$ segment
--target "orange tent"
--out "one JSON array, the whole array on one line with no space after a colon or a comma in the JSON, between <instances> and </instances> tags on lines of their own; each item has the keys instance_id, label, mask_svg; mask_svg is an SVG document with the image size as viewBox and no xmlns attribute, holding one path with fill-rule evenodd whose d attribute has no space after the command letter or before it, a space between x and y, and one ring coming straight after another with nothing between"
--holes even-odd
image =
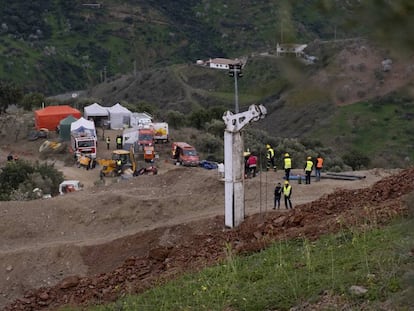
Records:
<instances>
[{"instance_id":1,"label":"orange tent","mask_svg":"<svg viewBox=\"0 0 414 311\"><path fill-rule=\"evenodd\" d=\"M71 107L67 105L60 106L49 106L43 109L37 110L35 112L35 126L38 131L41 128L45 128L49 130L56 130L57 126L59 125L60 121L70 115L74 117L79 119L81 116L81 112L78 110Z\"/></svg>"}]
</instances>

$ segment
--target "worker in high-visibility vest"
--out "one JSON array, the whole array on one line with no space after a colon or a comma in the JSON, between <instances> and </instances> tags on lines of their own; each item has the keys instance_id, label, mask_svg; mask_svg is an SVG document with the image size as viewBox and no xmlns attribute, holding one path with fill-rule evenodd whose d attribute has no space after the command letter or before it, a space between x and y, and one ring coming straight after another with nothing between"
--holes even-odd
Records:
<instances>
[{"instance_id":1,"label":"worker in high-visibility vest","mask_svg":"<svg viewBox=\"0 0 414 311\"><path fill-rule=\"evenodd\" d=\"M118 135L116 138L116 148L118 149L122 149L122 136Z\"/></svg>"},{"instance_id":2,"label":"worker in high-visibility vest","mask_svg":"<svg viewBox=\"0 0 414 311\"><path fill-rule=\"evenodd\" d=\"M267 144L266 146L267 152L266 151L267 165L267 170L270 170L268 169L273 168L274 171L276 171L275 159L275 155L274 150L271 146L272 145Z\"/></svg>"},{"instance_id":3,"label":"worker in high-visibility vest","mask_svg":"<svg viewBox=\"0 0 414 311\"><path fill-rule=\"evenodd\" d=\"M122 173L122 161L123 160L120 159L116 160L116 165L117 173L120 174Z\"/></svg>"},{"instance_id":4,"label":"worker in high-visibility vest","mask_svg":"<svg viewBox=\"0 0 414 311\"><path fill-rule=\"evenodd\" d=\"M285 208L288 209L288 208L292 209L291 194L292 196L292 186L288 183L290 182L286 180L284 183L283 191L285 202Z\"/></svg>"},{"instance_id":5,"label":"worker in high-visibility vest","mask_svg":"<svg viewBox=\"0 0 414 311\"><path fill-rule=\"evenodd\" d=\"M310 184L311 182L311 171L312 173L314 163L313 162L311 157L309 155L307 158L306 164L304 169L305 171L305 184Z\"/></svg>"},{"instance_id":6,"label":"worker in high-visibility vest","mask_svg":"<svg viewBox=\"0 0 414 311\"><path fill-rule=\"evenodd\" d=\"M285 178L288 182L289 181L290 175L290 171L292 167L292 160L288 152L284 154L283 163L283 167L285 171Z\"/></svg>"},{"instance_id":7,"label":"worker in high-visibility vest","mask_svg":"<svg viewBox=\"0 0 414 311\"><path fill-rule=\"evenodd\" d=\"M323 167L323 164L324 160L320 154L319 154L315 162L315 171L316 181L320 181L321 177L321 171Z\"/></svg>"},{"instance_id":8,"label":"worker in high-visibility vest","mask_svg":"<svg viewBox=\"0 0 414 311\"><path fill-rule=\"evenodd\" d=\"M111 149L110 148L110 142L111 140L109 136L106 137L107 150Z\"/></svg>"}]
</instances>

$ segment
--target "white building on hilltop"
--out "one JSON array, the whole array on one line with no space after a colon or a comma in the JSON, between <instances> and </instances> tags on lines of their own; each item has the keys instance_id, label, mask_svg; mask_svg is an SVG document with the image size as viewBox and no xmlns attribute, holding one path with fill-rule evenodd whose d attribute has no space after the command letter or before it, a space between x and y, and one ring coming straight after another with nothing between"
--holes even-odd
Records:
<instances>
[{"instance_id":1,"label":"white building on hilltop","mask_svg":"<svg viewBox=\"0 0 414 311\"><path fill-rule=\"evenodd\" d=\"M277 43L276 51L276 55L279 56L280 56L288 54L295 54L296 58L297 57L303 56L304 52L304 50L307 46L307 44L281 44Z\"/></svg>"},{"instance_id":2,"label":"white building on hilltop","mask_svg":"<svg viewBox=\"0 0 414 311\"><path fill-rule=\"evenodd\" d=\"M210 59L210 60L206 62L209 68L228 70L229 70L229 65L242 65L243 67L243 63L241 60L237 59L216 58L214 58L214 59Z\"/></svg>"}]
</instances>

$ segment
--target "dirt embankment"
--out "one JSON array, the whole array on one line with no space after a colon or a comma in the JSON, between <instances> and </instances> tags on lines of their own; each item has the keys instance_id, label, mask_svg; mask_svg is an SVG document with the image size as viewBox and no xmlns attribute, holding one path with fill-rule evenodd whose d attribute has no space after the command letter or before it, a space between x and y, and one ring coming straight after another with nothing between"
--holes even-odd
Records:
<instances>
[{"instance_id":1,"label":"dirt embankment","mask_svg":"<svg viewBox=\"0 0 414 311\"><path fill-rule=\"evenodd\" d=\"M169 278L186 271L216 262L224 256L224 242L230 243L237 252L253 252L265 247L273 240L300 236L315 238L321 234L338 230L340 225L358 225L362 217L369 213L371 219L380 224L405 211L403 197L414 190L414 169L389 172L381 170L365 172L366 178L356 181L342 181L323 179L310 185L293 184L295 208L291 211L284 210L272 211L272 193L274 182L282 179L282 172L270 172L246 181L246 221L238 228L229 230L224 227L224 188L215 171L210 171L199 168L185 168L172 166L159 176L141 176L132 180L96 187L66 196L39 202L9 202L1 205L3 223L1 231L6 233L1 238L2 250L0 264L2 303L6 310L29 310L54 309L61 305L73 303L82 305L100 301L112 301L124 293L136 293L148 288L161 278Z\"/></svg>"}]
</instances>

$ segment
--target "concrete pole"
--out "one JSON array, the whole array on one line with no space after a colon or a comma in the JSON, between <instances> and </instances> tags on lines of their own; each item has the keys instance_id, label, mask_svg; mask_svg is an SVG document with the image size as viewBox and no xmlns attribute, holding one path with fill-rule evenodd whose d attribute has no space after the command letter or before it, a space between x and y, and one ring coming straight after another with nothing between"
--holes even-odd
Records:
<instances>
[{"instance_id":1,"label":"concrete pole","mask_svg":"<svg viewBox=\"0 0 414 311\"><path fill-rule=\"evenodd\" d=\"M240 132L233 133L225 131L224 135L225 173L225 225L231 228L239 226L243 221L245 216L244 195L244 185L243 187L244 172L243 141Z\"/></svg>"}]
</instances>

